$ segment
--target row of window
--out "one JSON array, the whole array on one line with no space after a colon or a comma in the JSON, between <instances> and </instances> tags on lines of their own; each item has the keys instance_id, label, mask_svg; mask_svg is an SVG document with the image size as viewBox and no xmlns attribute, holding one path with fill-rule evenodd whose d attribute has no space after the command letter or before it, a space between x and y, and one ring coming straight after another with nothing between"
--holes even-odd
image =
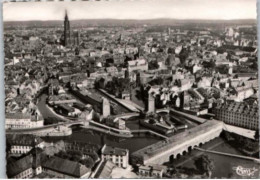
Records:
<instances>
[{"instance_id":1,"label":"row of window","mask_svg":"<svg viewBox=\"0 0 260 180\"><path fill-rule=\"evenodd\" d=\"M221 112L216 111L215 114L218 115L224 115L227 116L225 115L231 116L242 117L245 116L243 117L253 118L251 117L256 118L257 118L257 115L253 114L252 116L249 112L249 114L236 113L227 111L228 112L224 111L219 111Z\"/></svg>"},{"instance_id":2,"label":"row of window","mask_svg":"<svg viewBox=\"0 0 260 180\"><path fill-rule=\"evenodd\" d=\"M216 118L224 121L233 122L245 124L253 124L258 125L258 120L253 118L248 118L244 117L240 118L231 117L221 116L216 116Z\"/></svg>"},{"instance_id":3,"label":"row of window","mask_svg":"<svg viewBox=\"0 0 260 180\"><path fill-rule=\"evenodd\" d=\"M150 176L150 172L148 171L139 171L139 174L143 176ZM151 176L156 177L161 177L162 176L160 172L156 173L157 172L153 172L152 171Z\"/></svg>"},{"instance_id":4,"label":"row of window","mask_svg":"<svg viewBox=\"0 0 260 180\"><path fill-rule=\"evenodd\" d=\"M123 167L123 163L116 163L118 162L114 163L117 165L115 166L122 167Z\"/></svg>"},{"instance_id":5,"label":"row of window","mask_svg":"<svg viewBox=\"0 0 260 180\"><path fill-rule=\"evenodd\" d=\"M28 178L32 177L32 173L33 173L31 168L29 169L28 169L22 172L13 178L17 179L21 179Z\"/></svg>"},{"instance_id":6,"label":"row of window","mask_svg":"<svg viewBox=\"0 0 260 180\"><path fill-rule=\"evenodd\" d=\"M13 150L12 153L16 154L20 154L27 153L29 151L23 150Z\"/></svg>"},{"instance_id":7,"label":"row of window","mask_svg":"<svg viewBox=\"0 0 260 180\"><path fill-rule=\"evenodd\" d=\"M240 118L232 117L220 116L216 116L217 118L223 120L221 119L226 120L228 120L236 122L242 122L251 123L258 122L258 120L253 118L248 118L244 117Z\"/></svg>"},{"instance_id":8,"label":"row of window","mask_svg":"<svg viewBox=\"0 0 260 180\"><path fill-rule=\"evenodd\" d=\"M123 158L125 157L121 156L116 155L118 156L112 156L106 155L108 156L104 156L104 158L112 160L115 159L115 161L123 161Z\"/></svg>"},{"instance_id":9,"label":"row of window","mask_svg":"<svg viewBox=\"0 0 260 180\"><path fill-rule=\"evenodd\" d=\"M227 118L216 118L221 120L228 124L238 126L245 128L251 129L255 130L258 129L258 121L250 121L241 119Z\"/></svg>"},{"instance_id":10,"label":"row of window","mask_svg":"<svg viewBox=\"0 0 260 180\"><path fill-rule=\"evenodd\" d=\"M31 149L33 147L27 146L12 146L13 149L19 149L17 150L22 149Z\"/></svg>"}]
</instances>

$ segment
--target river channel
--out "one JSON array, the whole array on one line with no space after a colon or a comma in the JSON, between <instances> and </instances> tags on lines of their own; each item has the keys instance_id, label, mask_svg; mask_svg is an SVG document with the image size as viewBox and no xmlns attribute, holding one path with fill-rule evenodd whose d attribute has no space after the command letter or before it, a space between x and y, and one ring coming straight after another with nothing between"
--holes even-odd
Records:
<instances>
[{"instance_id":1,"label":"river channel","mask_svg":"<svg viewBox=\"0 0 260 180\"><path fill-rule=\"evenodd\" d=\"M72 135L65 137L47 137L42 139L48 142L53 142L57 141L62 140L69 142L77 142L90 143L97 144L101 146L105 144L110 145L115 147L126 148L130 150L130 154L135 151L162 140L158 137L146 134L142 134L131 138L120 138L98 132L81 128L73 128L73 132ZM253 178L258 177L260 166L251 160L247 160L208 153L197 151L199 150L193 150L191 153L181 157L180 159L174 161L174 165L189 168L195 168L194 163L194 159L199 156L203 154L207 154L214 162L215 167L213 171L212 178L243 178L236 172L236 168L240 166L244 168L256 168L258 171L254 174ZM241 153L231 146L221 138L219 137L201 146L203 147L201 148L214 150L234 154L241 155ZM44 118L45 119L58 120L62 120L62 118L58 116L49 109L46 104L47 95L43 93L39 99L38 106ZM126 121L126 126L131 129L145 129L139 125L138 120L132 120L130 121ZM194 126L188 124L190 127ZM251 178L250 176L245 178Z\"/></svg>"}]
</instances>

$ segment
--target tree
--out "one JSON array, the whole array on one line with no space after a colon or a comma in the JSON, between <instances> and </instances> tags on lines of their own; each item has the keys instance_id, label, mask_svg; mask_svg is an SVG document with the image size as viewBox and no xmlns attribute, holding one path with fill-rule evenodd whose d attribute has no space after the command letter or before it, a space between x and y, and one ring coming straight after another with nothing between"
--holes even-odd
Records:
<instances>
[{"instance_id":1,"label":"tree","mask_svg":"<svg viewBox=\"0 0 260 180\"><path fill-rule=\"evenodd\" d=\"M168 48L168 52L166 53L170 54L174 54L174 49L170 47Z\"/></svg>"},{"instance_id":2,"label":"tree","mask_svg":"<svg viewBox=\"0 0 260 180\"><path fill-rule=\"evenodd\" d=\"M150 81L149 84L153 86L154 85L162 85L164 83L164 79L160 76Z\"/></svg>"},{"instance_id":3,"label":"tree","mask_svg":"<svg viewBox=\"0 0 260 180\"><path fill-rule=\"evenodd\" d=\"M84 165L88 168L92 168L93 167L95 163L93 159L91 157L87 157L87 158L80 160L79 162Z\"/></svg>"},{"instance_id":4,"label":"tree","mask_svg":"<svg viewBox=\"0 0 260 180\"><path fill-rule=\"evenodd\" d=\"M95 161L98 160L99 157L97 153L95 152L92 153L88 155Z\"/></svg>"},{"instance_id":5,"label":"tree","mask_svg":"<svg viewBox=\"0 0 260 180\"><path fill-rule=\"evenodd\" d=\"M130 80L127 78L122 78L114 77L113 76L112 81L110 81L106 84L106 88L108 92L117 96L122 92L125 90L129 90L130 88Z\"/></svg>"},{"instance_id":6,"label":"tree","mask_svg":"<svg viewBox=\"0 0 260 180\"><path fill-rule=\"evenodd\" d=\"M205 68L209 68L214 69L216 66L215 62L212 60L208 61L210 62L204 61L202 62L204 63L202 63Z\"/></svg>"},{"instance_id":7,"label":"tree","mask_svg":"<svg viewBox=\"0 0 260 180\"><path fill-rule=\"evenodd\" d=\"M154 70L159 68L159 65L157 61L155 60L151 61L148 63L148 69L150 70Z\"/></svg>"},{"instance_id":8,"label":"tree","mask_svg":"<svg viewBox=\"0 0 260 180\"><path fill-rule=\"evenodd\" d=\"M206 173L206 174L210 179L212 172L212 171L214 168L214 164L213 160L211 160L207 155L204 155L200 156L200 157L196 159L194 163L198 171L199 171L204 174Z\"/></svg>"}]
</instances>

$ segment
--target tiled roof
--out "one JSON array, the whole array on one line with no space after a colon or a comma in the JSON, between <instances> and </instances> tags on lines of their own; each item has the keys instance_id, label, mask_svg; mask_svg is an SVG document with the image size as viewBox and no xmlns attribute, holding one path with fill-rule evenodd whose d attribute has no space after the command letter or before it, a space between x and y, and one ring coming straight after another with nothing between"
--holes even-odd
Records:
<instances>
[{"instance_id":1,"label":"tiled roof","mask_svg":"<svg viewBox=\"0 0 260 180\"><path fill-rule=\"evenodd\" d=\"M31 119L30 114L23 113L19 112L15 113L6 113L5 116L6 119L30 119L30 117Z\"/></svg>"},{"instance_id":2,"label":"tiled roof","mask_svg":"<svg viewBox=\"0 0 260 180\"><path fill-rule=\"evenodd\" d=\"M242 102L226 101L226 103L220 104L219 104L214 108L218 109L227 110L231 112L235 112L237 113L244 114L252 116L258 116L258 106L253 104L254 105L252 105Z\"/></svg>"},{"instance_id":3,"label":"tiled roof","mask_svg":"<svg viewBox=\"0 0 260 180\"><path fill-rule=\"evenodd\" d=\"M102 149L102 154L109 155L117 155L124 156L126 155L128 151L127 149L123 149L115 147L105 145Z\"/></svg>"},{"instance_id":4,"label":"tiled roof","mask_svg":"<svg viewBox=\"0 0 260 180\"><path fill-rule=\"evenodd\" d=\"M55 156L48 159L43 163L42 162L42 167L65 174L78 178L82 177L84 175L90 171L87 167L77 162L64 159Z\"/></svg>"},{"instance_id":5,"label":"tiled roof","mask_svg":"<svg viewBox=\"0 0 260 180\"><path fill-rule=\"evenodd\" d=\"M38 144L44 141L39 137L27 134L7 134L6 137L7 141L10 145L14 145L29 146L35 146L33 145Z\"/></svg>"},{"instance_id":6,"label":"tiled roof","mask_svg":"<svg viewBox=\"0 0 260 180\"><path fill-rule=\"evenodd\" d=\"M109 161L106 161L102 162L102 163L95 176L95 178L102 178L106 179L111 177L110 176L114 167L115 167L115 164L113 162Z\"/></svg>"},{"instance_id":7,"label":"tiled roof","mask_svg":"<svg viewBox=\"0 0 260 180\"><path fill-rule=\"evenodd\" d=\"M22 158L17 161L8 163L7 166L7 176L8 178L12 178L22 172L32 167L33 157L32 155L27 155L29 156L26 156Z\"/></svg>"}]
</instances>

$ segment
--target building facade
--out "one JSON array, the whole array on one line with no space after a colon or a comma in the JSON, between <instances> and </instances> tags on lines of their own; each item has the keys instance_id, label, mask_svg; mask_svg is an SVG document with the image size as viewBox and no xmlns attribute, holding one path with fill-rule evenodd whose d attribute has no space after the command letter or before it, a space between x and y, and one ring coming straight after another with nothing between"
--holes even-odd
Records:
<instances>
[{"instance_id":1,"label":"building facade","mask_svg":"<svg viewBox=\"0 0 260 180\"><path fill-rule=\"evenodd\" d=\"M142 165L138 167L138 174L143 177L158 178L162 178L164 173L166 172L167 167L162 165L159 165L152 164L148 165Z\"/></svg>"},{"instance_id":2,"label":"building facade","mask_svg":"<svg viewBox=\"0 0 260 180\"><path fill-rule=\"evenodd\" d=\"M128 71L131 72L135 70L146 71L148 70L148 62L144 59L138 59L136 60L128 61Z\"/></svg>"},{"instance_id":3,"label":"building facade","mask_svg":"<svg viewBox=\"0 0 260 180\"><path fill-rule=\"evenodd\" d=\"M28 179L32 178L36 175L40 174L41 172L41 166L34 167L35 162L34 159L33 155L30 154L22 158L17 161L12 163L8 163L7 166L7 171L6 173L8 178L15 179Z\"/></svg>"},{"instance_id":4,"label":"building facade","mask_svg":"<svg viewBox=\"0 0 260 180\"><path fill-rule=\"evenodd\" d=\"M250 105L244 102L227 101L222 104L214 104L213 110L212 111L214 115L215 113L215 118L224 122L224 123L244 128L252 130L258 130L259 128L259 122L258 118L259 116L258 111L258 107L256 104Z\"/></svg>"},{"instance_id":5,"label":"building facade","mask_svg":"<svg viewBox=\"0 0 260 180\"><path fill-rule=\"evenodd\" d=\"M44 122L43 118L42 117L39 112L38 110L35 114L13 113L6 113L5 124L5 129L20 129L29 128L42 127Z\"/></svg>"},{"instance_id":6,"label":"building facade","mask_svg":"<svg viewBox=\"0 0 260 180\"><path fill-rule=\"evenodd\" d=\"M33 136L34 135L14 134L10 134L6 136L7 140L8 145L9 143L10 148L9 153L13 155L25 154L32 150L35 147L42 148L40 149L44 148L45 143L44 142L41 138Z\"/></svg>"},{"instance_id":7,"label":"building facade","mask_svg":"<svg viewBox=\"0 0 260 180\"><path fill-rule=\"evenodd\" d=\"M116 166L124 168L127 168L129 164L128 165L129 159L129 150L127 149L123 149L109 146L105 145L104 145L101 151L101 158L104 162L104 160L109 160L113 162Z\"/></svg>"}]
</instances>

